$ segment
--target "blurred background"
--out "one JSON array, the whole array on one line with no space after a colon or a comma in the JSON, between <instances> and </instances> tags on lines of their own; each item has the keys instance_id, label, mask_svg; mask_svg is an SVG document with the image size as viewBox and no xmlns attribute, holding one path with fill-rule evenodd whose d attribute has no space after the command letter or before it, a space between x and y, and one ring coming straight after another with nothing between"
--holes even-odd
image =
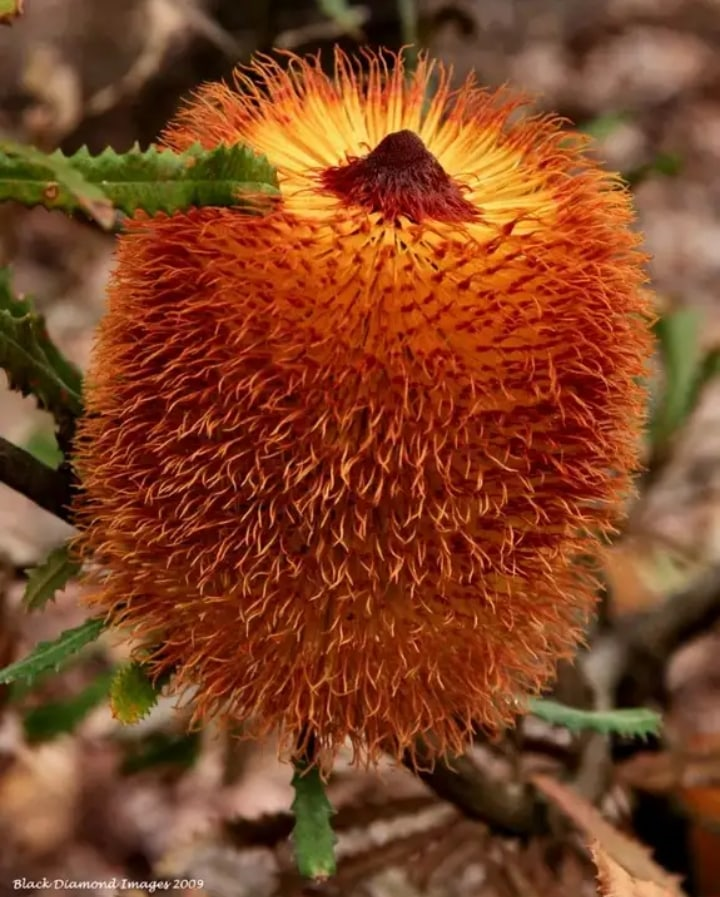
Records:
<instances>
[{"instance_id":1,"label":"blurred background","mask_svg":"<svg viewBox=\"0 0 720 897\"><path fill-rule=\"evenodd\" d=\"M536 95L536 108L557 111L597 137L596 154L631 183L658 299L659 352L647 449L648 470L608 564L600 623L581 665L563 672L559 696L566 701L656 705L667 717L662 739L634 744L552 730L532 719L497 745L477 744L462 775L501 796L529 770L550 770L651 850L663 867L681 876L687 895L720 895L720 382L717 377L720 342L720 0L370 0L358 4L323 0L26 0L24 17L0 32L0 139L10 137L48 150L146 145L156 137L184 94L202 81L224 77L254 52L280 48L329 54L336 41L350 51L362 43L394 49L413 42L453 65L458 83L473 68L483 85L509 84ZM275 760L275 746L229 743L212 731L186 736L183 719L163 700L149 719L131 729L118 726L104 703L109 672L127 650L109 638L67 670L29 690L0 688L0 894L14 892L13 879L50 880L52 893L72 893L61 881L179 880L175 891L232 897L315 894L384 897L580 897L597 893L593 867L571 828L561 821L508 823L502 813L474 819L403 769L383 768L379 776L352 769L343 758L329 787L338 814L340 873L330 884L308 886L295 875L289 845L290 769ZM6 203L0 206L0 265L12 263L15 288L32 296L62 350L84 367L112 263L113 238L86 221ZM70 587L41 615L25 615L19 608L24 572L70 535L71 529L0 484L0 666L84 619L76 588ZM50 418L0 384L0 433L54 466L59 460Z\"/></svg>"}]
</instances>

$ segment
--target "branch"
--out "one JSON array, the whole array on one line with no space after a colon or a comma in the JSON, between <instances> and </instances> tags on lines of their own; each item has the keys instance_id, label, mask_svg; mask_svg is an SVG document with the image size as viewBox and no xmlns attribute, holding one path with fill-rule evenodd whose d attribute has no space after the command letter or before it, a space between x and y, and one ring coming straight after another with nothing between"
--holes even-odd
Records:
<instances>
[{"instance_id":1,"label":"branch","mask_svg":"<svg viewBox=\"0 0 720 897\"><path fill-rule=\"evenodd\" d=\"M466 817L482 822L491 827L494 832L511 836L522 836L543 830L547 827L546 809L535 790L523 784L503 782L492 776L467 755L454 758L450 764L438 760L430 770L419 770L416 764L423 765L422 746L418 745L414 748L415 762L407 755L403 763L440 797L456 806Z\"/></svg>"},{"instance_id":2,"label":"branch","mask_svg":"<svg viewBox=\"0 0 720 897\"><path fill-rule=\"evenodd\" d=\"M72 524L70 506L75 486L69 466L63 464L59 469L54 470L38 460L27 451L0 437L0 481L25 496L33 502L66 522Z\"/></svg>"},{"instance_id":3,"label":"branch","mask_svg":"<svg viewBox=\"0 0 720 897\"><path fill-rule=\"evenodd\" d=\"M623 620L622 625L598 634L591 649L581 662L585 674L605 706L642 706L653 700L664 699L664 669L668 659L672 653L695 636L703 633L720 619L720 565L715 565L685 588L673 594L656 607Z\"/></svg>"},{"instance_id":4,"label":"branch","mask_svg":"<svg viewBox=\"0 0 720 897\"><path fill-rule=\"evenodd\" d=\"M688 586L670 597L652 610L638 615L629 626L623 626L622 637L630 653L642 652L644 656L650 655L663 662L676 649L695 636L705 631L720 618L720 565L713 567Z\"/></svg>"}]
</instances>

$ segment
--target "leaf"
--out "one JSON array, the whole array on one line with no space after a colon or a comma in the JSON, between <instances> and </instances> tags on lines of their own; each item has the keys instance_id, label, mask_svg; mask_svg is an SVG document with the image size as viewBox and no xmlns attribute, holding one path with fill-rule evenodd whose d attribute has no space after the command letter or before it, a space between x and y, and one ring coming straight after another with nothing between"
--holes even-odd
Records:
<instances>
[{"instance_id":1,"label":"leaf","mask_svg":"<svg viewBox=\"0 0 720 897\"><path fill-rule=\"evenodd\" d=\"M0 200L14 200L32 205L41 204L49 208L67 208L62 203L69 203L70 210L81 209L106 229L112 228L115 223L115 213L111 201L98 186L89 182L77 167L72 164L72 160L59 151L47 154L31 146L8 141L0 141Z\"/></svg>"},{"instance_id":2,"label":"leaf","mask_svg":"<svg viewBox=\"0 0 720 897\"><path fill-rule=\"evenodd\" d=\"M593 840L589 844L590 851L598 871L598 880L601 897L674 897L678 893L656 882L636 878L632 875L604 849L599 841Z\"/></svg>"},{"instance_id":3,"label":"leaf","mask_svg":"<svg viewBox=\"0 0 720 897\"><path fill-rule=\"evenodd\" d=\"M24 714L23 725L27 739L31 742L47 741L60 735L74 731L90 711L107 699L112 675L111 671L100 675L80 693L64 701L50 702L29 710Z\"/></svg>"},{"instance_id":4,"label":"leaf","mask_svg":"<svg viewBox=\"0 0 720 897\"><path fill-rule=\"evenodd\" d=\"M561 726L574 731L588 729L606 734L614 733L628 737L645 737L659 732L662 721L660 715L651 710L644 708L617 709L608 711L600 711L584 710L572 707L547 699L529 699L529 709L532 714L554 725Z\"/></svg>"},{"instance_id":5,"label":"leaf","mask_svg":"<svg viewBox=\"0 0 720 897\"><path fill-rule=\"evenodd\" d=\"M693 399L696 394L696 385L702 362L699 340L700 317L695 309L680 309L659 319L655 328L665 372L665 387L650 424L650 432L653 446L663 446L675 434L692 409Z\"/></svg>"},{"instance_id":6,"label":"leaf","mask_svg":"<svg viewBox=\"0 0 720 897\"><path fill-rule=\"evenodd\" d=\"M319 881L323 881L336 872L336 863L334 853L335 838L330 820L334 811L326 795L318 769L314 766L309 769L304 769L302 764L298 763L291 783L296 793L292 808L295 818L293 833L297 865L301 875Z\"/></svg>"},{"instance_id":7,"label":"leaf","mask_svg":"<svg viewBox=\"0 0 720 897\"><path fill-rule=\"evenodd\" d=\"M47 156L41 154L28 156L19 145L0 142L0 200L13 199L22 203L73 212L79 209L92 212L85 201L88 187L102 194L110 209L115 208L129 215L141 208L151 215L161 212L172 213L194 206L231 206L248 203L243 194L274 194L277 184L275 172L266 159L241 145L222 146L208 152L196 145L183 153L152 147L142 152L137 146L122 155L110 148L93 157L85 146L69 157L58 150ZM74 171L79 180L60 180L58 172ZM102 224L109 227L115 223L115 212L103 218Z\"/></svg>"},{"instance_id":8,"label":"leaf","mask_svg":"<svg viewBox=\"0 0 720 897\"><path fill-rule=\"evenodd\" d=\"M83 647L98 638L105 625L105 620L92 617L79 626L65 631L55 641L39 643L29 655L0 670L0 684L6 684L21 679L33 682L43 671L53 668L57 670L76 654Z\"/></svg>"},{"instance_id":9,"label":"leaf","mask_svg":"<svg viewBox=\"0 0 720 897\"><path fill-rule=\"evenodd\" d=\"M0 0L0 24L8 25L11 24L12 20L23 13L24 0Z\"/></svg>"},{"instance_id":10,"label":"leaf","mask_svg":"<svg viewBox=\"0 0 720 897\"><path fill-rule=\"evenodd\" d=\"M63 454L58 445L57 439L53 431L45 427L34 429L23 446L31 455L44 464L56 470L63 460Z\"/></svg>"},{"instance_id":11,"label":"leaf","mask_svg":"<svg viewBox=\"0 0 720 897\"><path fill-rule=\"evenodd\" d=\"M61 427L69 415L77 417L82 413L82 378L79 370L63 356L49 338L43 316L36 312L29 300L14 296L11 289L9 269L0 267L0 367L6 371L10 387L26 395L34 395L40 407L52 413L56 421Z\"/></svg>"},{"instance_id":12,"label":"leaf","mask_svg":"<svg viewBox=\"0 0 720 897\"><path fill-rule=\"evenodd\" d=\"M569 787L547 775L537 774L532 777L532 781L539 790L565 813L583 832L591 843L594 857L599 856L594 852L599 848L602 853L598 867L601 874L600 883L605 887L604 897L684 897L684 893L680 887L677 878L671 875L655 862L647 848L616 829L606 821L595 807ZM634 887L640 884L644 886L644 890L611 890L615 883L607 877L616 873L614 866L619 866L623 874L620 884L627 889L628 881ZM606 857L611 860L610 869L604 861Z\"/></svg>"},{"instance_id":13,"label":"leaf","mask_svg":"<svg viewBox=\"0 0 720 897\"><path fill-rule=\"evenodd\" d=\"M23 603L26 610L31 611L42 609L49 600L53 599L57 591L62 590L71 578L80 570L81 564L69 558L69 550L67 544L54 549L41 564L27 571L28 578L23 598Z\"/></svg>"},{"instance_id":14,"label":"leaf","mask_svg":"<svg viewBox=\"0 0 720 897\"><path fill-rule=\"evenodd\" d=\"M124 724L135 724L147 716L157 702L159 694L157 689L141 665L134 662L120 667L114 676L110 691L110 703L113 716Z\"/></svg>"}]
</instances>

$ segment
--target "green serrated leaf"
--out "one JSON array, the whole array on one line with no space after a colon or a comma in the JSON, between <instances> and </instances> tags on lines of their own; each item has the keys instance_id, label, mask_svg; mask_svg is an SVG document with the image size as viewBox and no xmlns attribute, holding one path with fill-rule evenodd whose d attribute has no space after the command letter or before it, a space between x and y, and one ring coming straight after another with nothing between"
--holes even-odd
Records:
<instances>
[{"instance_id":1,"label":"green serrated leaf","mask_svg":"<svg viewBox=\"0 0 720 897\"><path fill-rule=\"evenodd\" d=\"M115 214L112 203L102 189L85 178L81 170L73 164L72 157L66 157L60 150L47 155L34 147L6 140L0 142L0 200L9 199L31 205L40 204L50 208L80 209L106 229L112 228L115 222Z\"/></svg>"},{"instance_id":2,"label":"green serrated leaf","mask_svg":"<svg viewBox=\"0 0 720 897\"><path fill-rule=\"evenodd\" d=\"M700 319L698 312L693 309L681 309L664 316L654 325L665 373L665 386L650 423L650 435L654 446L665 445L683 424L693 407L693 399L696 393L696 385L702 362L699 339Z\"/></svg>"},{"instance_id":3,"label":"green serrated leaf","mask_svg":"<svg viewBox=\"0 0 720 897\"><path fill-rule=\"evenodd\" d=\"M90 711L107 699L113 672L107 672L101 674L80 693L64 701L50 702L30 709L24 714L23 724L27 740L32 743L46 741L66 733L73 732Z\"/></svg>"},{"instance_id":4,"label":"green serrated leaf","mask_svg":"<svg viewBox=\"0 0 720 897\"><path fill-rule=\"evenodd\" d=\"M114 208L130 215L140 208L152 215L161 212L172 213L194 206L228 206L243 205L247 194L273 194L277 192L277 175L266 159L242 145L224 146L208 151L196 146L182 153L152 147L144 151L136 147L121 155L109 147L95 157L84 147L71 156L65 156L59 150L49 155L26 155L18 145L0 142L0 198L72 212L83 210L98 218L96 206L87 207L85 187L81 193L79 183L58 180L57 170L75 172L82 182L103 196L113 213L101 222L110 228L115 222Z\"/></svg>"},{"instance_id":5,"label":"green serrated leaf","mask_svg":"<svg viewBox=\"0 0 720 897\"><path fill-rule=\"evenodd\" d=\"M14 18L22 14L23 10L23 0L0 0L0 24L10 24Z\"/></svg>"},{"instance_id":6,"label":"green serrated leaf","mask_svg":"<svg viewBox=\"0 0 720 897\"><path fill-rule=\"evenodd\" d=\"M538 698L528 701L530 713L554 725L561 726L574 731L588 729L606 734L616 734L628 737L644 737L659 733L662 721L660 715L646 708L617 709L608 711L600 711L584 710L568 706L551 700Z\"/></svg>"},{"instance_id":7,"label":"green serrated leaf","mask_svg":"<svg viewBox=\"0 0 720 897\"><path fill-rule=\"evenodd\" d=\"M34 611L43 608L48 601L54 598L56 592L64 588L67 583L79 570L81 565L69 556L68 545L63 545L53 550L40 565L26 571L28 577L23 599L23 603L27 611Z\"/></svg>"},{"instance_id":8,"label":"green serrated leaf","mask_svg":"<svg viewBox=\"0 0 720 897\"><path fill-rule=\"evenodd\" d=\"M124 724L135 724L148 715L157 702L159 695L158 690L147 674L145 670L140 664L133 662L120 667L114 676L110 691L110 703L113 716Z\"/></svg>"},{"instance_id":9,"label":"green serrated leaf","mask_svg":"<svg viewBox=\"0 0 720 897\"><path fill-rule=\"evenodd\" d=\"M98 618L91 618L79 626L65 631L53 642L42 642L35 647L29 655L0 670L0 684L6 684L22 679L26 680L30 683L45 671L51 668L59 669L83 647L98 638L105 625L105 620Z\"/></svg>"},{"instance_id":10,"label":"green serrated leaf","mask_svg":"<svg viewBox=\"0 0 720 897\"><path fill-rule=\"evenodd\" d=\"M52 667L48 667L35 675L32 680L18 679L9 684L8 689L11 703L18 704L25 702L28 697L55 677L57 670ZM94 663L103 662L105 655L104 647L100 644L95 643L89 647L87 651L81 651L73 655L62 663L62 673L69 671L87 662Z\"/></svg>"},{"instance_id":11,"label":"green serrated leaf","mask_svg":"<svg viewBox=\"0 0 720 897\"><path fill-rule=\"evenodd\" d=\"M291 782L295 792L292 808L295 818L293 837L297 864L300 874L316 881L324 881L336 872L334 849L336 839L330 822L334 811L325 793L324 786L317 767L306 769L298 762Z\"/></svg>"},{"instance_id":12,"label":"green serrated leaf","mask_svg":"<svg viewBox=\"0 0 720 897\"><path fill-rule=\"evenodd\" d=\"M68 415L76 417L82 413L82 378L79 370L63 356L49 338L43 316L37 313L28 299L16 297L12 292L8 268L0 268L0 365L6 372L10 386L25 395L34 395L42 408L52 413L57 423L62 425Z\"/></svg>"}]
</instances>

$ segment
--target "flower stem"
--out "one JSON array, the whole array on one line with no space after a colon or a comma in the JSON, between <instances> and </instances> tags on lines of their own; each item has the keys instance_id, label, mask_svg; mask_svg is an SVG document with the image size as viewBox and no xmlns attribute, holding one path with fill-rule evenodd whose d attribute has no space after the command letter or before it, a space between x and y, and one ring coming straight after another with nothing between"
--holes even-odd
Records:
<instances>
[{"instance_id":1,"label":"flower stem","mask_svg":"<svg viewBox=\"0 0 720 897\"><path fill-rule=\"evenodd\" d=\"M334 810L326 795L324 785L317 765L310 766L306 759L294 760L295 771L292 781L295 797L292 807L295 818L293 833L297 866L301 875L317 881L324 881L335 873L336 867L334 848L336 837L332 828L331 820ZM305 756L311 755L309 750Z\"/></svg>"}]
</instances>

